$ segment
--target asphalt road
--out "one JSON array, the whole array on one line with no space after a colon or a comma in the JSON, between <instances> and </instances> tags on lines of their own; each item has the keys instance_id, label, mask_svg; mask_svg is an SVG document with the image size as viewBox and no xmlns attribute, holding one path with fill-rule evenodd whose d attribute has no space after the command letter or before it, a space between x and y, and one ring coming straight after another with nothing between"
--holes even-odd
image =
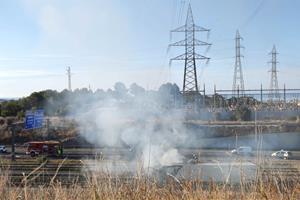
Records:
<instances>
[{"instance_id":1,"label":"asphalt road","mask_svg":"<svg viewBox=\"0 0 300 200\"><path fill-rule=\"evenodd\" d=\"M100 170L105 171L109 170L113 173L119 174L123 173L128 174L135 174L134 169L137 165L138 160L133 160L132 152L128 149L110 149L106 148L102 149L80 148L64 149L64 158L50 158L44 163L41 157L33 158L25 154L25 149L17 146L16 151L16 162L10 162L10 153L0 155L2 163L0 168L8 170L8 174L14 184L23 184L25 176L27 181L33 184L41 185L49 183L54 180L62 182L65 185L69 185L75 182L83 183L86 182L87 174L96 173ZM293 158L289 160L275 159L270 158L271 152L265 151L261 152L265 162L259 162L256 156L249 156L245 157L232 155L229 150L197 149L178 149L179 153L184 157L181 163L175 163L169 166L160 167L155 169L159 177L163 177L167 174L171 174L179 178L192 179L198 178L198 174L204 174L203 180L208 180L212 177L217 181L224 182L224 180L234 182L239 181L240 177L240 167L244 168L244 174L248 175L250 181L259 168L262 175L268 175L286 177L296 181L300 176L300 151L293 151Z\"/></svg>"},{"instance_id":2,"label":"asphalt road","mask_svg":"<svg viewBox=\"0 0 300 200\"><path fill-rule=\"evenodd\" d=\"M127 148L64 148L64 157L67 157L71 159L93 159L101 157L104 159L111 159L118 160L116 159L124 160L129 159L133 157L135 152ZM191 159L195 156L201 160L201 159L206 162L211 161L209 160L229 161L237 157L237 156L231 154L231 150L207 149L186 149L180 148L182 149L178 149L179 154L183 156L186 160ZM25 154L27 148L21 147L16 147L16 156L19 158L30 158L30 156ZM300 160L300 151L292 151L292 157L288 160ZM259 154L266 158L271 158L271 154L276 151L260 151ZM11 147L7 146L7 153L0 153L0 157L9 158L11 155ZM255 160L257 152L254 150L252 156L248 156L244 158L250 160Z\"/></svg>"}]
</instances>

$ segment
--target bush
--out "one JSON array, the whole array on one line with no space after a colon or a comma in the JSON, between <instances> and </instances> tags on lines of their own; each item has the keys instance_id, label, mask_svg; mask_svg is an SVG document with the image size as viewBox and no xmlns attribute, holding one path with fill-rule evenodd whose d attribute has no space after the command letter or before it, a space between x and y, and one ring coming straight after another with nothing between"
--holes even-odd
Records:
<instances>
[{"instance_id":1,"label":"bush","mask_svg":"<svg viewBox=\"0 0 300 200\"><path fill-rule=\"evenodd\" d=\"M236 120L243 121L250 121L251 119L251 110L247 107L249 106L244 105L240 105L235 109L234 113L234 117Z\"/></svg>"}]
</instances>

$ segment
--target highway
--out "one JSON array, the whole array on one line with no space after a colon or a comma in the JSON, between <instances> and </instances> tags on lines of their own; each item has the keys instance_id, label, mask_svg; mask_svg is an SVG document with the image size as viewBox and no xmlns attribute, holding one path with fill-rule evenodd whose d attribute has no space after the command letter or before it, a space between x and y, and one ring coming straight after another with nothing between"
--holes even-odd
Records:
<instances>
[{"instance_id":1,"label":"highway","mask_svg":"<svg viewBox=\"0 0 300 200\"><path fill-rule=\"evenodd\" d=\"M115 174L115 178L119 178L126 174L126 178L132 178L136 172L139 159L134 159L134 157L129 149L114 149L104 148L100 149L84 148L68 148L64 150L64 157L60 158L48 158L44 159L40 156L33 158L25 154L24 148L16 147L16 161L10 161L10 154L1 154L1 175L9 177L12 183L17 185L24 184L40 185L46 185L57 181L64 185L71 185L75 183L85 184L93 175L105 172ZM243 170L244 176L249 177L249 181L253 181L256 172L259 171L262 176L266 176L283 177L292 180L299 181L300 173L300 151L293 151L293 157L289 160L275 159L270 157L271 152L267 151L260 152L261 157L253 156L244 157L231 155L230 151L226 150L200 149L178 149L178 152L184 157L180 163L174 163L168 166L155 166L151 172L160 178L167 174L171 174L181 179L195 179L200 178L204 181L209 180L212 178L218 182L222 182L226 181L235 182L239 181L241 168Z\"/></svg>"}]
</instances>

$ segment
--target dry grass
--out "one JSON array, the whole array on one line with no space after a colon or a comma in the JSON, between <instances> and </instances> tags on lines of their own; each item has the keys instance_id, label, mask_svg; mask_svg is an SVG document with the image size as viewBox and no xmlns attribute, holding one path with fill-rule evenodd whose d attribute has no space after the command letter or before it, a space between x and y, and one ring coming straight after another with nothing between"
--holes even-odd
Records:
<instances>
[{"instance_id":1,"label":"dry grass","mask_svg":"<svg viewBox=\"0 0 300 200\"><path fill-rule=\"evenodd\" d=\"M22 186L13 186L9 184L8 176L1 176L0 183L0 199L23 199L27 200L56 199L74 200L79 199L130 199L134 200L147 199L207 199L242 199L246 200L263 199L300 199L300 183L296 177L293 183L282 180L277 178L271 177L263 181L259 180L251 183L245 183L241 181L239 185L217 184L212 181L208 183L204 183L199 180L195 181L182 181L180 184L171 179L166 180L166 182L163 186L154 180L149 180L146 176L138 175L133 179L112 178L109 174L98 174L91 177L86 184L74 184L70 186L63 186L59 183L55 182L47 186L31 187L27 185L25 180Z\"/></svg>"},{"instance_id":2,"label":"dry grass","mask_svg":"<svg viewBox=\"0 0 300 200\"><path fill-rule=\"evenodd\" d=\"M45 186L31 186L29 179L25 176L20 186L15 186L11 183L7 174L1 172L0 181L0 199L13 199L36 200L47 199L79 200L83 199L87 200L118 199L123 199L138 200L145 199L149 200L160 199L175 200L179 199L198 200L204 199L205 200L211 199L222 200L232 199L243 200L259 200L263 199L280 200L300 200L300 177L286 178L280 174L263 174L259 169L254 175L256 181L247 182L243 177L243 171L240 172L241 178L240 183L236 184L221 183L217 183L213 181L208 182L204 182L200 180L182 180L178 181L168 176L163 181L150 178L143 173L142 167L138 167L136 175L132 178L125 178L129 176L118 176L103 172L92 173L87 175L87 183L75 183L71 185L65 186L54 180L61 166L65 163L73 162L68 160L63 160L59 165L54 176L49 183L45 183ZM268 161L263 158L262 151L258 151L256 158L256 164L259 166ZM258 143L258 149L261 149L261 143ZM261 142L260 138L257 140Z\"/></svg>"}]
</instances>

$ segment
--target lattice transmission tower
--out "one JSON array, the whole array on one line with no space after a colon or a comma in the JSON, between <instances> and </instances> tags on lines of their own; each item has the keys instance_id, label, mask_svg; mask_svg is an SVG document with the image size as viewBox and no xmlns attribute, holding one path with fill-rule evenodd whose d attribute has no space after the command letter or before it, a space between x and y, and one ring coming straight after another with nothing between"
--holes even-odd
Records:
<instances>
[{"instance_id":1,"label":"lattice transmission tower","mask_svg":"<svg viewBox=\"0 0 300 200\"><path fill-rule=\"evenodd\" d=\"M270 90L269 95L269 100L272 101L277 98L278 99L280 98L279 91L278 83L277 70L277 63L278 65L277 57L278 53L276 49L275 45L274 45L271 53L272 59L270 62L272 65L272 67L270 71L268 72L271 72Z\"/></svg>"},{"instance_id":2,"label":"lattice transmission tower","mask_svg":"<svg viewBox=\"0 0 300 200\"><path fill-rule=\"evenodd\" d=\"M244 96L244 81L242 67L241 61L241 57L243 57L241 54L241 48L243 48L241 45L241 40L243 39L240 35L238 29L236 33L235 44L235 49L236 53L235 58L235 64L234 73L232 90L233 92L232 96L237 96L241 95Z\"/></svg>"},{"instance_id":3,"label":"lattice transmission tower","mask_svg":"<svg viewBox=\"0 0 300 200\"><path fill-rule=\"evenodd\" d=\"M170 64L175 60L185 60L184 74L183 87L183 91L182 89L184 95L195 95L199 94L198 84L197 77L197 65L196 60L205 60L208 62L210 58L196 53L196 46L210 46L211 44L196 39L196 32L205 32L209 33L210 30L199 26L194 23L193 15L191 6L189 3L187 16L185 25L171 31L171 33L180 32L185 34L185 39L174 43L168 46L185 46L185 53L174 58L170 59Z\"/></svg>"}]
</instances>

